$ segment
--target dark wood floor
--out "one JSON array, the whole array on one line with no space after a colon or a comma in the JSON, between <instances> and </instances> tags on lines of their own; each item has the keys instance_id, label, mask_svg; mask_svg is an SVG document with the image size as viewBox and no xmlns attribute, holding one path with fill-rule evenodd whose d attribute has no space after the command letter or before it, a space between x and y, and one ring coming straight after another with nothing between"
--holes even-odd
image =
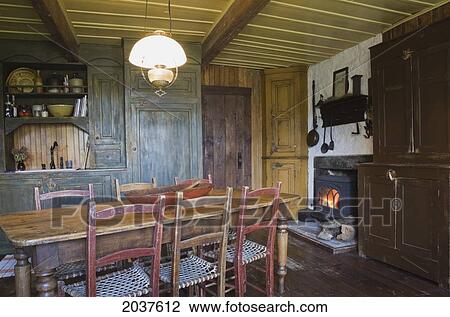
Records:
<instances>
[{"instance_id":1,"label":"dark wood floor","mask_svg":"<svg viewBox=\"0 0 450 317\"><path fill-rule=\"evenodd\" d=\"M356 253L350 253L338 255L334 255L320 248L296 238L290 233L288 255L288 276L286 282L286 296L298 297L303 296L432 296L450 296L449 292L428 281L374 260L359 258ZM0 296L14 296L14 278L0 279ZM265 279L252 269L248 275L252 279L256 278L260 283ZM254 296L259 295L249 290L248 294Z\"/></svg>"}]
</instances>

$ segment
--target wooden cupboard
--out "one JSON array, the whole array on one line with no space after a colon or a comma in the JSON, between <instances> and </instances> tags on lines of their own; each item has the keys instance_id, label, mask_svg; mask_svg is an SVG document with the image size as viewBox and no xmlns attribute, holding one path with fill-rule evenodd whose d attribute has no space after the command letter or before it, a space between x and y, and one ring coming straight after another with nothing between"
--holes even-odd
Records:
<instances>
[{"instance_id":1,"label":"wooden cupboard","mask_svg":"<svg viewBox=\"0 0 450 317\"><path fill-rule=\"evenodd\" d=\"M265 142L264 169L266 186L271 186L278 181L283 181L283 192L296 194L306 197L307 191L307 147L306 143L307 127L307 67L296 67L284 69L265 70L265 104L264 137Z\"/></svg>"},{"instance_id":2,"label":"wooden cupboard","mask_svg":"<svg viewBox=\"0 0 450 317\"><path fill-rule=\"evenodd\" d=\"M445 287L449 287L449 196L450 127L450 18L413 34L394 41L379 44L371 49L372 65L372 96L374 124L374 163L359 166L359 197L364 198L364 203L360 204L359 215L362 220L359 229L359 253L401 268L436 282Z\"/></svg>"},{"instance_id":3,"label":"wooden cupboard","mask_svg":"<svg viewBox=\"0 0 450 317\"><path fill-rule=\"evenodd\" d=\"M449 275L449 262L448 245L449 241L448 194L449 170L445 168L426 166L383 165L374 163L363 165L359 170L359 191L364 199L360 206L359 247L360 256L368 256L409 271L428 279L438 282L442 286L448 287Z\"/></svg>"},{"instance_id":4,"label":"wooden cupboard","mask_svg":"<svg viewBox=\"0 0 450 317\"><path fill-rule=\"evenodd\" d=\"M372 100L375 117L374 124L374 161L397 162L450 162L450 51L450 19L413 35L393 42L383 43L371 48L372 64Z\"/></svg>"}]
</instances>

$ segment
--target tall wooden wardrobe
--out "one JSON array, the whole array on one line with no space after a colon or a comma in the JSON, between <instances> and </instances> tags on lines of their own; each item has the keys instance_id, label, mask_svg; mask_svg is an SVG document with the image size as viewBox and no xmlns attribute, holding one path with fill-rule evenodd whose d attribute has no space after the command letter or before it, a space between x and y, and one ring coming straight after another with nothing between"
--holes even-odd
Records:
<instances>
[{"instance_id":1,"label":"tall wooden wardrobe","mask_svg":"<svg viewBox=\"0 0 450 317\"><path fill-rule=\"evenodd\" d=\"M265 186L273 186L278 180L282 182L282 192L296 194L306 197L307 193L307 146L306 142L307 128L307 67L294 67L292 68L265 70L265 99L264 144L265 144L263 162L265 173Z\"/></svg>"},{"instance_id":2,"label":"tall wooden wardrobe","mask_svg":"<svg viewBox=\"0 0 450 317\"><path fill-rule=\"evenodd\" d=\"M441 22L399 39L383 43L371 48L372 68L371 89L374 119L374 163L361 165L359 169L359 196L365 198L364 203L360 205L359 253L398 267L439 283L443 287L449 287L449 221L450 119L450 19Z\"/></svg>"}]
</instances>

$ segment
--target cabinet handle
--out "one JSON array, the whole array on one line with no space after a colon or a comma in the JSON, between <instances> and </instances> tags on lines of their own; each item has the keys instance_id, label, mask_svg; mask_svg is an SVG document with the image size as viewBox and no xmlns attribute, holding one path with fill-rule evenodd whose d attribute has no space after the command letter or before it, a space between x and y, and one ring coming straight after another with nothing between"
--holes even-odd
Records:
<instances>
[{"instance_id":1,"label":"cabinet handle","mask_svg":"<svg viewBox=\"0 0 450 317\"><path fill-rule=\"evenodd\" d=\"M136 152L137 151L137 147L135 146L133 146L132 149L133 152Z\"/></svg>"},{"instance_id":2,"label":"cabinet handle","mask_svg":"<svg viewBox=\"0 0 450 317\"><path fill-rule=\"evenodd\" d=\"M53 191L56 187L56 184L52 181L54 180L49 180L49 182L47 184L48 188Z\"/></svg>"},{"instance_id":3,"label":"cabinet handle","mask_svg":"<svg viewBox=\"0 0 450 317\"><path fill-rule=\"evenodd\" d=\"M388 170L387 173L387 177L388 177L390 181L395 181L397 177L396 172L395 170Z\"/></svg>"},{"instance_id":4,"label":"cabinet handle","mask_svg":"<svg viewBox=\"0 0 450 317\"><path fill-rule=\"evenodd\" d=\"M284 164L280 163L273 163L272 165L272 169L275 169L280 168L284 166Z\"/></svg>"},{"instance_id":5,"label":"cabinet handle","mask_svg":"<svg viewBox=\"0 0 450 317\"><path fill-rule=\"evenodd\" d=\"M238 152L237 156L237 160L238 170L241 170L242 168L242 153L240 152Z\"/></svg>"}]
</instances>

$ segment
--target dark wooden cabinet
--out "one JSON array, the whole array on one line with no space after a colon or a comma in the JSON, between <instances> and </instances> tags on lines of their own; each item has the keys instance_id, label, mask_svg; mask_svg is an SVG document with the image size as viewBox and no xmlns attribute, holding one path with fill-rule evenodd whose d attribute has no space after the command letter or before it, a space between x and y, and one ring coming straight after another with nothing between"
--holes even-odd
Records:
<instances>
[{"instance_id":1,"label":"dark wooden cabinet","mask_svg":"<svg viewBox=\"0 0 450 317\"><path fill-rule=\"evenodd\" d=\"M448 162L450 158L450 59L450 19L406 38L397 41L384 43L371 48L372 64L372 99L374 114L374 161L395 162Z\"/></svg>"},{"instance_id":2,"label":"dark wooden cabinet","mask_svg":"<svg viewBox=\"0 0 450 317\"><path fill-rule=\"evenodd\" d=\"M383 43L371 48L372 66L371 86L374 122L374 163L359 166L359 196L365 198L359 209L361 220L359 231L359 251L362 256L368 256L401 268L436 282L445 287L449 287L449 200L450 122L450 18L413 34L394 41Z\"/></svg>"},{"instance_id":3,"label":"dark wooden cabinet","mask_svg":"<svg viewBox=\"0 0 450 317\"><path fill-rule=\"evenodd\" d=\"M123 69L119 67L97 67L89 69L89 82L91 86L90 104L91 130L91 140L93 164L96 168L121 168L126 166L125 155L125 121L124 98L123 77Z\"/></svg>"},{"instance_id":4,"label":"dark wooden cabinet","mask_svg":"<svg viewBox=\"0 0 450 317\"><path fill-rule=\"evenodd\" d=\"M360 167L359 172L359 189L364 198L363 202L360 206L360 228L359 251L362 256L368 256L404 269L431 280L438 282L443 286L448 286L448 253L449 229L448 214L449 208L446 194L448 190L449 170L432 167L417 167L397 165L384 165L371 164Z\"/></svg>"}]
</instances>

